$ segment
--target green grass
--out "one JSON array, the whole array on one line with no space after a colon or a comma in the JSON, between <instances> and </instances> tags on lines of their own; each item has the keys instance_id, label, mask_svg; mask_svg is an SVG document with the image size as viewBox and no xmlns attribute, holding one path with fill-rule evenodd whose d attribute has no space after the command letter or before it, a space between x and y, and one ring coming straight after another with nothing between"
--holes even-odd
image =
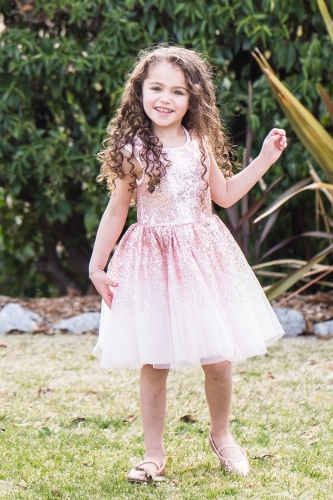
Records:
<instances>
[{"instance_id":1,"label":"green grass","mask_svg":"<svg viewBox=\"0 0 333 500\"><path fill-rule=\"evenodd\" d=\"M167 472L166 481L135 485L127 483L125 479L127 471L143 454L138 395L138 373L132 370L107 372L99 368L98 362L89 354L97 338L90 336L4 336L0 340L8 346L0 348L0 428L4 429L0 434L0 499L42 499L95 500L162 499L171 500L236 499L240 500L297 499L333 499L333 341L324 342L313 338L283 339L269 349L269 354L234 365L234 393L230 430L247 451L252 467L252 474L245 478L224 473L208 445L209 418L203 388L203 374L200 368L170 373L168 381L168 411L166 427ZM196 423L183 423L178 419L187 412L196 417Z\"/></svg>"}]
</instances>

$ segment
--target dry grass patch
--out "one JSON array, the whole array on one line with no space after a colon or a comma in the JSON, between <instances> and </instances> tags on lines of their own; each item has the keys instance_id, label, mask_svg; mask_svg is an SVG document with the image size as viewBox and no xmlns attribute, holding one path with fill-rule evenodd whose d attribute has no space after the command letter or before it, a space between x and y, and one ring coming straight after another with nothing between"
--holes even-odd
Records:
<instances>
[{"instance_id":1,"label":"dry grass patch","mask_svg":"<svg viewBox=\"0 0 333 500\"><path fill-rule=\"evenodd\" d=\"M231 430L247 451L251 461L252 473L247 479L223 473L209 447L207 437L209 421L203 388L203 374L200 368L170 374L168 381L169 393L166 439L168 462L166 481L145 485L130 485L125 480L126 471L143 453L138 397L138 373L130 370L109 372L100 369L97 361L89 354L97 338L90 336L39 336L24 335L3 337L1 342L8 347L0 347L0 480L0 497L6 499L126 500L133 499L197 500L210 499L333 499L332 411L333 407L333 341L326 342L310 337L283 339L271 348L268 355L250 359L234 366L234 397L231 421ZM196 421L187 423L179 420L185 414L192 415Z\"/></svg>"}]
</instances>

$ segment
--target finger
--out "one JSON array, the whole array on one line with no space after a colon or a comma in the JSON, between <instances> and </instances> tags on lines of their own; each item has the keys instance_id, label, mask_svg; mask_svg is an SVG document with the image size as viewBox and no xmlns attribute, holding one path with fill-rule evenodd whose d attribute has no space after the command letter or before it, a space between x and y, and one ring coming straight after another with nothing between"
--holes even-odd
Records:
<instances>
[{"instance_id":1,"label":"finger","mask_svg":"<svg viewBox=\"0 0 333 500\"><path fill-rule=\"evenodd\" d=\"M267 144L273 145L277 145L277 147L280 143L280 139L281 140L280 136L276 135L271 135L270 137L269 135L265 142Z\"/></svg>"},{"instance_id":2,"label":"finger","mask_svg":"<svg viewBox=\"0 0 333 500\"><path fill-rule=\"evenodd\" d=\"M277 146L278 147L282 146L286 140L286 138L285 136L281 136L277 134L275 135L271 135L273 136L268 137L267 143L273 144Z\"/></svg>"},{"instance_id":3,"label":"finger","mask_svg":"<svg viewBox=\"0 0 333 500\"><path fill-rule=\"evenodd\" d=\"M114 287L118 286L118 282L114 282L116 281L110 279L106 274L103 278L104 278L102 282L103 282L104 285L108 285L109 286Z\"/></svg>"},{"instance_id":4,"label":"finger","mask_svg":"<svg viewBox=\"0 0 333 500\"><path fill-rule=\"evenodd\" d=\"M273 132L273 134L277 134L282 136L286 136L286 131L283 129L274 128L271 132Z\"/></svg>"},{"instance_id":5,"label":"finger","mask_svg":"<svg viewBox=\"0 0 333 500\"><path fill-rule=\"evenodd\" d=\"M281 142L280 142L278 146L281 151L283 151L287 146L287 142L285 141Z\"/></svg>"},{"instance_id":6,"label":"finger","mask_svg":"<svg viewBox=\"0 0 333 500\"><path fill-rule=\"evenodd\" d=\"M104 293L109 296L112 297L113 297L113 291L111 290L109 285L107 285L109 284L105 285Z\"/></svg>"},{"instance_id":7,"label":"finger","mask_svg":"<svg viewBox=\"0 0 333 500\"><path fill-rule=\"evenodd\" d=\"M117 287L118 285L118 283L108 278L104 283L112 287Z\"/></svg>"},{"instance_id":8,"label":"finger","mask_svg":"<svg viewBox=\"0 0 333 500\"><path fill-rule=\"evenodd\" d=\"M283 129L279 129L276 128L272 129L268 135L268 138L272 137L276 137L277 135L282 136L286 136L286 131Z\"/></svg>"},{"instance_id":9,"label":"finger","mask_svg":"<svg viewBox=\"0 0 333 500\"><path fill-rule=\"evenodd\" d=\"M106 286L109 286L114 287L118 286L118 283L112 280L106 276L101 276L103 277L98 276L100 277L93 278L96 282L97 283L101 283Z\"/></svg>"},{"instance_id":10,"label":"finger","mask_svg":"<svg viewBox=\"0 0 333 500\"><path fill-rule=\"evenodd\" d=\"M102 294L101 294L104 301L109 308L111 308L112 303L113 299L113 294L109 288L108 286L103 292Z\"/></svg>"},{"instance_id":11,"label":"finger","mask_svg":"<svg viewBox=\"0 0 333 500\"><path fill-rule=\"evenodd\" d=\"M112 303L112 299L109 297L102 297L105 303L109 309L111 309Z\"/></svg>"}]
</instances>

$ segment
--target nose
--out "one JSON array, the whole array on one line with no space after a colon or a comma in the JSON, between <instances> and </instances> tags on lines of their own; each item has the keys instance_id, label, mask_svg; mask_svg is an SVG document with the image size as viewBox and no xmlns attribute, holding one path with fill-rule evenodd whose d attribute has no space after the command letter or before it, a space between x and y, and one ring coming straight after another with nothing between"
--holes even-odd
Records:
<instances>
[{"instance_id":1,"label":"nose","mask_svg":"<svg viewBox=\"0 0 333 500\"><path fill-rule=\"evenodd\" d=\"M160 101L164 103L169 103L170 101L170 96L167 92L163 92L163 93L160 97Z\"/></svg>"}]
</instances>

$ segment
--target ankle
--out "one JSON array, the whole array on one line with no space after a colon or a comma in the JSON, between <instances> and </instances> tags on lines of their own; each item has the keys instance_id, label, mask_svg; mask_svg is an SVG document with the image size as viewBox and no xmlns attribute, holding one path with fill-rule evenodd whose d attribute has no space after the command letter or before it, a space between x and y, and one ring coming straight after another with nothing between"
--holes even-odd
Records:
<instances>
[{"instance_id":1,"label":"ankle","mask_svg":"<svg viewBox=\"0 0 333 500\"><path fill-rule=\"evenodd\" d=\"M214 440L215 438L221 440L231 437L231 435L228 429L221 429L211 428L210 431L213 438Z\"/></svg>"},{"instance_id":2,"label":"ankle","mask_svg":"<svg viewBox=\"0 0 333 500\"><path fill-rule=\"evenodd\" d=\"M160 449L162 448L156 449L150 448L145 450L145 458L153 458L159 462L161 464L163 463L165 455L165 451L164 448Z\"/></svg>"}]
</instances>

